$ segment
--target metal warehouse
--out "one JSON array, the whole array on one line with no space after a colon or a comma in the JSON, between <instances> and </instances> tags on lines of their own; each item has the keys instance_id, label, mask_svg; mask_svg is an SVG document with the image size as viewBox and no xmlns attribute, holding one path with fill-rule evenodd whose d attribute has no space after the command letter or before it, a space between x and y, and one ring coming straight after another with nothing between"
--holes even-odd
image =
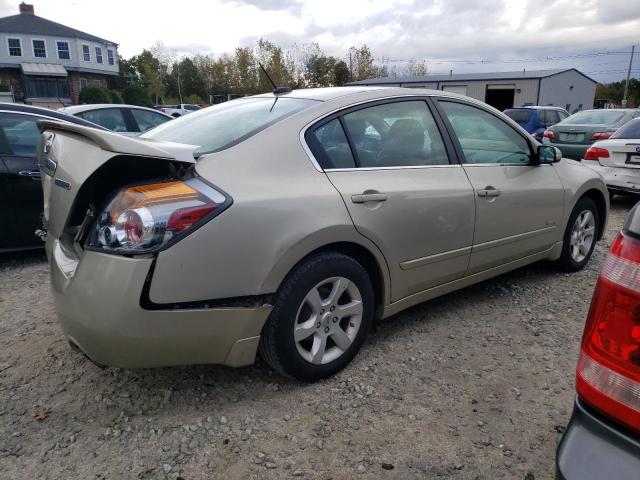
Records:
<instances>
[{"instance_id":1,"label":"metal warehouse","mask_svg":"<svg viewBox=\"0 0 640 480\"><path fill-rule=\"evenodd\" d=\"M576 69L525 70L520 71L439 75L431 75L416 77L383 77L354 82L348 85L398 86L412 88L427 88L447 91L466 95L485 102L500 110L512 107L531 105L552 106L562 107L571 113L576 111L593 107L597 82Z\"/></svg>"}]
</instances>

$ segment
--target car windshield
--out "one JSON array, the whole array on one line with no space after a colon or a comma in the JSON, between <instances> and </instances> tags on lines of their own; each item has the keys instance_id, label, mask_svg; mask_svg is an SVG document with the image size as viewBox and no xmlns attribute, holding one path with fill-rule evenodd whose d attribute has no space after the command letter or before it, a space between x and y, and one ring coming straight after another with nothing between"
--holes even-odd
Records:
<instances>
[{"instance_id":1,"label":"car windshield","mask_svg":"<svg viewBox=\"0 0 640 480\"><path fill-rule=\"evenodd\" d=\"M529 122L533 113L531 110L525 109L509 109L504 111L504 113L516 122L524 124Z\"/></svg>"},{"instance_id":2,"label":"car windshield","mask_svg":"<svg viewBox=\"0 0 640 480\"><path fill-rule=\"evenodd\" d=\"M614 110L588 110L575 113L561 122L559 123L566 125L586 125L615 124L626 115L626 111Z\"/></svg>"},{"instance_id":3,"label":"car windshield","mask_svg":"<svg viewBox=\"0 0 640 480\"><path fill-rule=\"evenodd\" d=\"M204 109L199 110L161 125L145 133L140 137L164 141L168 141L199 146L194 152L195 157L208 153L216 152L230 147L245 140L273 124L316 103L313 99L286 98L252 97L234 100Z\"/></svg>"},{"instance_id":4,"label":"car windshield","mask_svg":"<svg viewBox=\"0 0 640 480\"><path fill-rule=\"evenodd\" d=\"M613 139L640 139L640 117L630 121L618 129L610 138Z\"/></svg>"}]
</instances>

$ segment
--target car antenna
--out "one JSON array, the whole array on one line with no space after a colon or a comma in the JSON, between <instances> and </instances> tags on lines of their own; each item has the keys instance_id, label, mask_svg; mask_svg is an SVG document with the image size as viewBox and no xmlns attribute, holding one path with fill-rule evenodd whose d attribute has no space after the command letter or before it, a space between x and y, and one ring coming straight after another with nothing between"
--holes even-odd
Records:
<instances>
[{"instance_id":1,"label":"car antenna","mask_svg":"<svg viewBox=\"0 0 640 480\"><path fill-rule=\"evenodd\" d=\"M259 61L258 64L264 73L267 78L274 88L272 92L275 95L289 93L292 91L291 88L287 87L278 87L269 75L265 68L263 66Z\"/></svg>"}]
</instances>

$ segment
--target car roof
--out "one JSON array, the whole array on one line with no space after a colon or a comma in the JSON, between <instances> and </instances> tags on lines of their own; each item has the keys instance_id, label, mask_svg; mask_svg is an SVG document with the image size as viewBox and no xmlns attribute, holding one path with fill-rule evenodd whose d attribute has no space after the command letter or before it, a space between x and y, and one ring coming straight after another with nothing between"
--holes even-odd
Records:
<instances>
[{"instance_id":1,"label":"car roof","mask_svg":"<svg viewBox=\"0 0 640 480\"><path fill-rule=\"evenodd\" d=\"M349 95L366 92L372 92L384 90L393 90L395 87L382 87L360 86L346 86L342 87L326 87L299 89L293 90L289 92L276 95L272 93L267 93L255 96L260 97L268 97L272 98L276 97L283 98L296 98L323 101L327 101L342 97Z\"/></svg>"},{"instance_id":2,"label":"car roof","mask_svg":"<svg viewBox=\"0 0 640 480\"><path fill-rule=\"evenodd\" d=\"M46 108L14 103L4 103L0 102L0 111L28 114L56 119L80 125L88 126L102 130L107 130L103 127L83 119L58 111Z\"/></svg>"},{"instance_id":3,"label":"car roof","mask_svg":"<svg viewBox=\"0 0 640 480\"><path fill-rule=\"evenodd\" d=\"M95 110L113 108L119 108L134 109L145 110L173 118L155 109L141 106L125 104L84 104L82 105L76 105L62 108L57 111L61 112L65 112L63 113L74 115L78 113Z\"/></svg>"}]
</instances>

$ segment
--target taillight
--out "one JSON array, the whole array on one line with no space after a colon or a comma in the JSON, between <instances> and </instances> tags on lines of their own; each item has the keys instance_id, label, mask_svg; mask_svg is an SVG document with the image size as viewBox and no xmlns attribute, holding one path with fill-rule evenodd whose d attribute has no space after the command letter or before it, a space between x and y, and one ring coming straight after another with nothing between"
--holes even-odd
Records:
<instances>
[{"instance_id":1,"label":"taillight","mask_svg":"<svg viewBox=\"0 0 640 480\"><path fill-rule=\"evenodd\" d=\"M592 160L597 161L601 158L609 158L609 151L605 149L597 147L590 147L586 150L583 160Z\"/></svg>"},{"instance_id":2,"label":"taillight","mask_svg":"<svg viewBox=\"0 0 640 480\"><path fill-rule=\"evenodd\" d=\"M594 141L607 139L615 132L611 131L599 131L601 132L596 132L592 134L591 140Z\"/></svg>"},{"instance_id":3,"label":"taillight","mask_svg":"<svg viewBox=\"0 0 640 480\"><path fill-rule=\"evenodd\" d=\"M553 131L549 130L545 130L543 134L543 137L550 139L556 139L555 134Z\"/></svg>"},{"instance_id":4,"label":"taillight","mask_svg":"<svg viewBox=\"0 0 640 480\"><path fill-rule=\"evenodd\" d=\"M640 432L640 240L621 232L614 242L604 264L596 285L584 331L579 362L577 367L576 384L578 395L583 401L623 424Z\"/></svg>"},{"instance_id":5,"label":"taillight","mask_svg":"<svg viewBox=\"0 0 640 480\"><path fill-rule=\"evenodd\" d=\"M115 253L146 253L158 250L188 233L211 216L217 213L228 204L227 197L198 178L183 181L170 181L138 185L125 188L117 193L99 216L92 229L86 243L87 247Z\"/></svg>"}]
</instances>

